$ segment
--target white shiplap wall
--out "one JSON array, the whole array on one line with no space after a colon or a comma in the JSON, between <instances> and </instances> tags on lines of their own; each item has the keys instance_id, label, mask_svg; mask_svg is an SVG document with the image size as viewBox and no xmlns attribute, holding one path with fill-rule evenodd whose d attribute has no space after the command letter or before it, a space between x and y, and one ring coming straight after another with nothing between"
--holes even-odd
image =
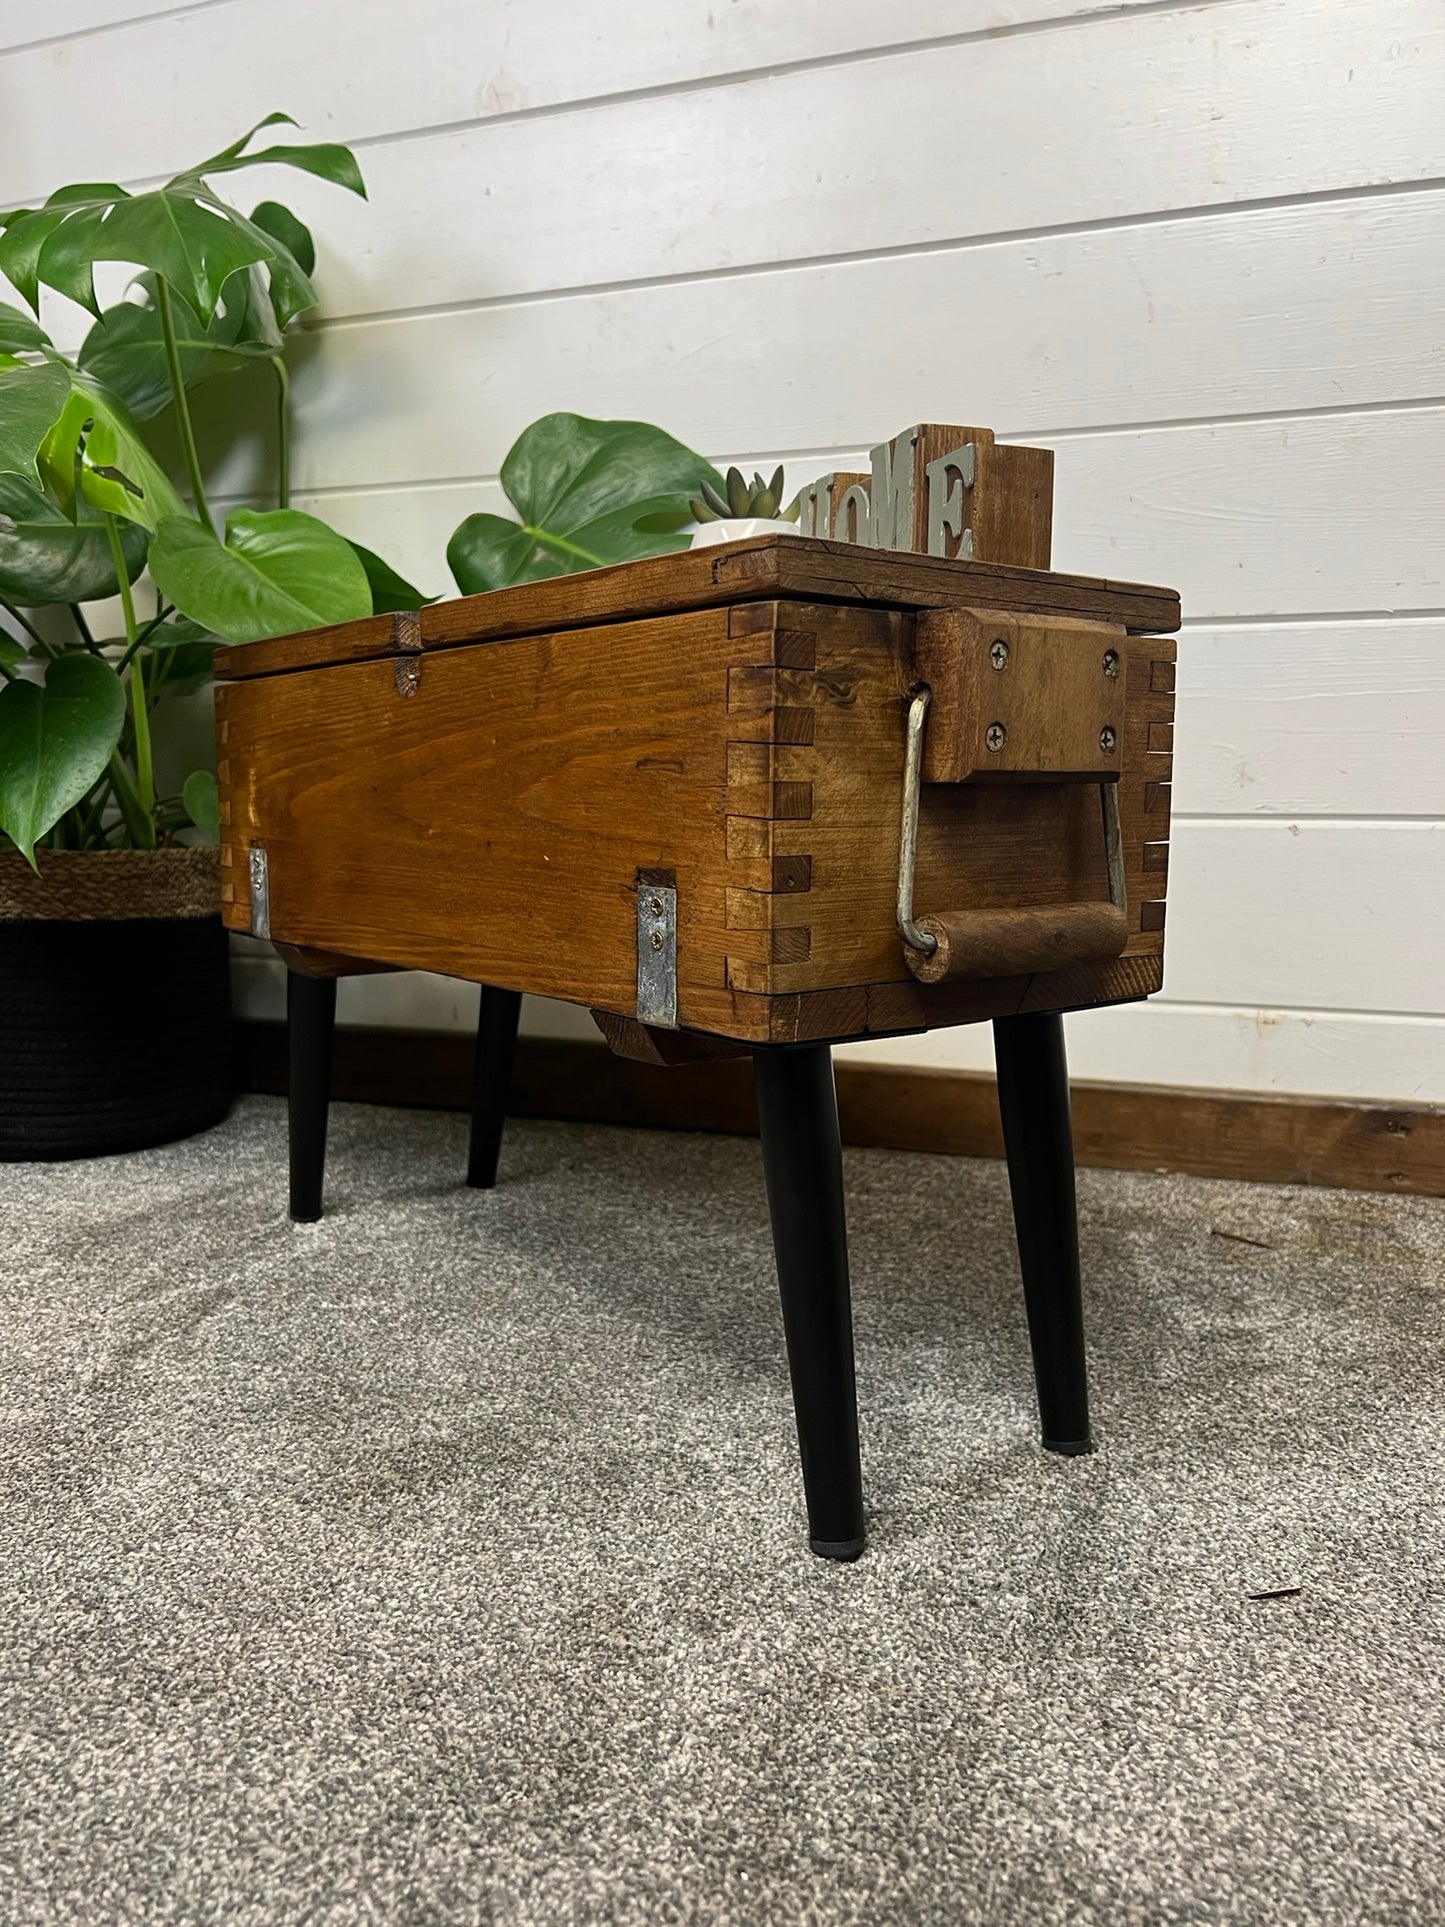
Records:
<instances>
[{"instance_id":1,"label":"white shiplap wall","mask_svg":"<svg viewBox=\"0 0 1445 1927\"><path fill-rule=\"evenodd\" d=\"M529 419L555 408L657 419L717 459L786 460L795 484L914 419L975 420L1058 449L1057 565L1177 584L1184 594L1167 992L1149 1005L1071 1019L1071 1054L1080 1076L1445 1102L1445 443L1445 6L1425 0L1213 0L1191 6L1047 0L438 0L220 0L172 9L119 0L3 0L0 9L0 196L13 203L72 179L147 180L212 149L273 106L358 149L372 192L366 205L296 177L254 183L290 197L318 231L325 307L297 380L301 499L439 591L445 538L465 512L495 500L499 458ZM360 1021L470 1023L475 993L433 980L370 978L346 986L344 1012ZM987 1066L987 1030L867 1047L876 1058ZM278 1010L274 965L240 966L246 1008ZM217 485L244 497L252 470L238 457ZM532 1024L575 1028L579 1019L539 1005Z\"/></svg>"}]
</instances>

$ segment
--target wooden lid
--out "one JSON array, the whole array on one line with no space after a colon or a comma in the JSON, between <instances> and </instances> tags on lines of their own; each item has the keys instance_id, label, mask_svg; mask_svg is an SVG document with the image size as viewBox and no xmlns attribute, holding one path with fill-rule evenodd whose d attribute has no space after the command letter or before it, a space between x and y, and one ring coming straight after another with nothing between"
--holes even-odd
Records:
<instances>
[{"instance_id":1,"label":"wooden lid","mask_svg":"<svg viewBox=\"0 0 1445 1927\"><path fill-rule=\"evenodd\" d=\"M415 613L381 616L235 647L216 656L215 676L226 681L518 636L657 616L759 599L847 602L907 608L971 605L1039 614L1063 614L1119 624L1135 633L1170 633L1180 625L1179 595L1168 589L982 562L961 561L790 535L765 535L441 602Z\"/></svg>"}]
</instances>

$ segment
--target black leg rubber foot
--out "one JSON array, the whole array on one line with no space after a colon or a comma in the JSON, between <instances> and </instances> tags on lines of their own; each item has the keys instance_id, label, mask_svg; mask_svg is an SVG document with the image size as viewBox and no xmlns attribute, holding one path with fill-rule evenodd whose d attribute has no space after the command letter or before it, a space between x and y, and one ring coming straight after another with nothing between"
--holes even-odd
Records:
<instances>
[{"instance_id":1,"label":"black leg rubber foot","mask_svg":"<svg viewBox=\"0 0 1445 1927\"><path fill-rule=\"evenodd\" d=\"M1082 1439L1060 1441L1043 1438L1042 1443L1044 1449L1064 1456L1081 1456L1091 1454L1094 1449L1092 1438L1086 1437Z\"/></svg>"},{"instance_id":2,"label":"black leg rubber foot","mask_svg":"<svg viewBox=\"0 0 1445 1927\"><path fill-rule=\"evenodd\" d=\"M853 1539L835 1542L809 1539L810 1550L818 1557L842 1563L852 1563L862 1555L866 1547L866 1538L861 1537Z\"/></svg>"}]
</instances>

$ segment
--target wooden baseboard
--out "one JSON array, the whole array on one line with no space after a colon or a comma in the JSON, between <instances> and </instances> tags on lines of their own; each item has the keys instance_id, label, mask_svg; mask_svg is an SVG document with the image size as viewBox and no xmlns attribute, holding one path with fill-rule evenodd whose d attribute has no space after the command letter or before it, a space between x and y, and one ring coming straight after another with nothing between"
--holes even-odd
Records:
<instances>
[{"instance_id":1,"label":"wooden baseboard","mask_svg":"<svg viewBox=\"0 0 1445 1927\"><path fill-rule=\"evenodd\" d=\"M1445 1195L1445 1109L1104 1083L1073 1084L1076 1161L1089 1166L1436 1196ZM518 1115L752 1135L757 1127L750 1066L746 1060L714 1061L663 1069L615 1057L603 1045L523 1037L519 1043L510 1109ZM983 1075L951 1070L839 1062L837 1079L843 1137L849 1144L984 1157L1003 1155L993 1080ZM337 1098L429 1108L468 1109L473 1045L468 1035L348 1027L337 1031L333 1089ZM286 1088L285 1031L279 1023L238 1023L239 1088L279 1094Z\"/></svg>"}]
</instances>

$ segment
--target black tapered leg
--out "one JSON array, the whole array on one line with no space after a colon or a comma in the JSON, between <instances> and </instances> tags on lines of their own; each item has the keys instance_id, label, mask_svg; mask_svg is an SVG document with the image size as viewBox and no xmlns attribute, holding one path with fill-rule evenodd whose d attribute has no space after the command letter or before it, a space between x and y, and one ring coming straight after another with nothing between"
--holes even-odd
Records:
<instances>
[{"instance_id":1,"label":"black tapered leg","mask_svg":"<svg viewBox=\"0 0 1445 1927\"><path fill-rule=\"evenodd\" d=\"M476 1188L491 1188L495 1185L514 1057L522 993L485 986L482 990L477 1034L467 1184Z\"/></svg>"},{"instance_id":2,"label":"black tapered leg","mask_svg":"<svg viewBox=\"0 0 1445 1927\"><path fill-rule=\"evenodd\" d=\"M1070 1103L1062 1017L1054 1014L1027 1014L994 1021L997 1079L1044 1446L1059 1453L1078 1454L1091 1450L1082 1308Z\"/></svg>"},{"instance_id":3,"label":"black tapered leg","mask_svg":"<svg viewBox=\"0 0 1445 1927\"><path fill-rule=\"evenodd\" d=\"M313 1222L321 1218L337 989L337 979L313 977L288 970L288 997L290 1217L297 1222Z\"/></svg>"},{"instance_id":4,"label":"black tapered leg","mask_svg":"<svg viewBox=\"0 0 1445 1927\"><path fill-rule=\"evenodd\" d=\"M811 1549L820 1556L841 1560L857 1559L865 1545L840 1135L831 1057L826 1044L754 1050L754 1061L763 1155L808 1514Z\"/></svg>"}]
</instances>

